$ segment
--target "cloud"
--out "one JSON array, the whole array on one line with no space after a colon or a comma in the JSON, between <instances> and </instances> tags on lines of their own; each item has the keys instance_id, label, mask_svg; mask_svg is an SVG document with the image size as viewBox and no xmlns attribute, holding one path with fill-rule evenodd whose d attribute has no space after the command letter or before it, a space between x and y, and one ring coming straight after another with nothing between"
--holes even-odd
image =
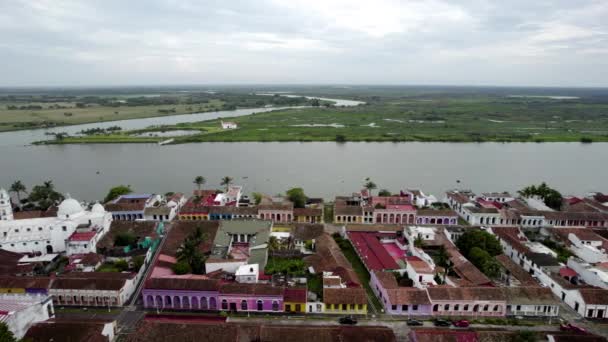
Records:
<instances>
[{"instance_id":1,"label":"cloud","mask_svg":"<svg viewBox=\"0 0 608 342\"><path fill-rule=\"evenodd\" d=\"M352 83L433 84L554 85L605 86L608 73L608 1L584 0L575 3L565 0L531 2L523 0L502 1L466 0L455 1L433 0L400 1L396 0L289 0L230 1L160 0L138 1L16 0L0 2L0 85L145 84L228 83Z\"/></svg>"}]
</instances>

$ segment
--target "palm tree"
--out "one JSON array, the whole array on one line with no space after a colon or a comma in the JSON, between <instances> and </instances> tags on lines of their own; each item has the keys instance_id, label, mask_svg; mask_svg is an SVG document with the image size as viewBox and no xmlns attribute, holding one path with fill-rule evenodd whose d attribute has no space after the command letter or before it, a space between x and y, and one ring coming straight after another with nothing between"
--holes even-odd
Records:
<instances>
[{"instance_id":1,"label":"palm tree","mask_svg":"<svg viewBox=\"0 0 608 342\"><path fill-rule=\"evenodd\" d=\"M371 196L371 191L377 188L377 186L373 181L372 182L368 176L365 180L364 186L370 193Z\"/></svg>"},{"instance_id":2,"label":"palm tree","mask_svg":"<svg viewBox=\"0 0 608 342\"><path fill-rule=\"evenodd\" d=\"M202 176L196 176L193 182L197 187L199 191L201 190L201 186L205 184L206 183L206 179Z\"/></svg>"},{"instance_id":3,"label":"palm tree","mask_svg":"<svg viewBox=\"0 0 608 342\"><path fill-rule=\"evenodd\" d=\"M268 244L268 249L271 251L275 251L279 249L280 245L278 240L275 236L271 236L269 239Z\"/></svg>"},{"instance_id":4,"label":"palm tree","mask_svg":"<svg viewBox=\"0 0 608 342\"><path fill-rule=\"evenodd\" d=\"M26 188L24 184L19 180L16 180L11 186L9 190L9 191L14 193L17 195L19 202L20 204L21 202L20 193L23 192L25 193L26 192Z\"/></svg>"},{"instance_id":5,"label":"palm tree","mask_svg":"<svg viewBox=\"0 0 608 342\"><path fill-rule=\"evenodd\" d=\"M43 187L49 190L54 190L54 185L52 180L47 180L49 181L44 181L43 183Z\"/></svg>"},{"instance_id":6,"label":"palm tree","mask_svg":"<svg viewBox=\"0 0 608 342\"><path fill-rule=\"evenodd\" d=\"M415 238L414 242L414 246L418 248L422 248L424 245L424 240L423 240L421 235L419 235Z\"/></svg>"},{"instance_id":7,"label":"palm tree","mask_svg":"<svg viewBox=\"0 0 608 342\"><path fill-rule=\"evenodd\" d=\"M228 176L224 176L221 181L221 185L225 185L226 187L227 190L232 183L233 181L233 178Z\"/></svg>"}]
</instances>

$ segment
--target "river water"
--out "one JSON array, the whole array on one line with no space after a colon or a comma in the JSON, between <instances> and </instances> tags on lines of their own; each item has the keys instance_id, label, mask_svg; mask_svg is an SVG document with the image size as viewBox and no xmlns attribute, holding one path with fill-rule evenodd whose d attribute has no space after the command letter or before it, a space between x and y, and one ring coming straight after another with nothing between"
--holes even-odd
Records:
<instances>
[{"instance_id":1,"label":"river water","mask_svg":"<svg viewBox=\"0 0 608 342\"><path fill-rule=\"evenodd\" d=\"M32 141L49 138L43 134L49 129L0 133L0 187L8 188L13 181L19 179L29 187L49 179L53 180L59 191L68 192L80 201L102 199L109 188L118 184L129 184L135 191L163 193L170 191L190 192L194 187L192 181L197 174L207 177L207 187L218 188L222 176L232 176L237 184L244 185L246 192L258 191L270 194L283 193L286 189L297 186L303 187L307 194L328 199L337 194L347 194L360 188L365 177L370 177L380 187L395 191L406 188L419 188L440 198L445 190L459 186L478 191L514 191L524 186L543 181L567 194L583 194L590 191L608 191L608 184L604 170L608 169L608 143L583 144L577 143L356 143L311 142L267 143L201 143L160 146L156 144L114 144L29 146ZM113 126L117 124L126 129L243 115L266 110L257 108L225 112L205 113L120 121L56 128L52 130L74 133L86 128Z\"/></svg>"}]
</instances>

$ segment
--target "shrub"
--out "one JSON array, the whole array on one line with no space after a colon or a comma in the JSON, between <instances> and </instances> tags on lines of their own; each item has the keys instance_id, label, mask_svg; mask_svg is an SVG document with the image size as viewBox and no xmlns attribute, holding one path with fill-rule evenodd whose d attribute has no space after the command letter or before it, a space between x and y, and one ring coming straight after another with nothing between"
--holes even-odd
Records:
<instances>
[{"instance_id":1,"label":"shrub","mask_svg":"<svg viewBox=\"0 0 608 342\"><path fill-rule=\"evenodd\" d=\"M115 236L115 240L114 242L115 246L130 246L136 243L137 239L136 236L131 233L127 232L122 232L124 233L120 233Z\"/></svg>"},{"instance_id":2,"label":"shrub","mask_svg":"<svg viewBox=\"0 0 608 342\"><path fill-rule=\"evenodd\" d=\"M129 266L127 261L123 259L121 259L114 262L114 266L121 272L128 270Z\"/></svg>"},{"instance_id":3,"label":"shrub","mask_svg":"<svg viewBox=\"0 0 608 342\"><path fill-rule=\"evenodd\" d=\"M180 275L187 274L191 273L191 268L189 264L187 262L183 261L180 261L173 265L172 269L175 274Z\"/></svg>"}]
</instances>

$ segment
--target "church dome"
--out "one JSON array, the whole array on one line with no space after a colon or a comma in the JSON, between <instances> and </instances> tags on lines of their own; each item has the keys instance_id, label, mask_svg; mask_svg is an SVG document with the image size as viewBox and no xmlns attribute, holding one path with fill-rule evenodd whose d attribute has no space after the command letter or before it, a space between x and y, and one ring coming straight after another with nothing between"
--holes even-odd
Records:
<instances>
[{"instance_id":1,"label":"church dome","mask_svg":"<svg viewBox=\"0 0 608 342\"><path fill-rule=\"evenodd\" d=\"M65 216L77 214L82 212L83 210L82 206L76 200L71 198L67 198L59 205L58 210L58 216Z\"/></svg>"},{"instance_id":2,"label":"church dome","mask_svg":"<svg viewBox=\"0 0 608 342\"><path fill-rule=\"evenodd\" d=\"M103 205L102 205L98 202L94 204L91 210L94 213L105 213L105 209L104 209Z\"/></svg>"}]
</instances>

